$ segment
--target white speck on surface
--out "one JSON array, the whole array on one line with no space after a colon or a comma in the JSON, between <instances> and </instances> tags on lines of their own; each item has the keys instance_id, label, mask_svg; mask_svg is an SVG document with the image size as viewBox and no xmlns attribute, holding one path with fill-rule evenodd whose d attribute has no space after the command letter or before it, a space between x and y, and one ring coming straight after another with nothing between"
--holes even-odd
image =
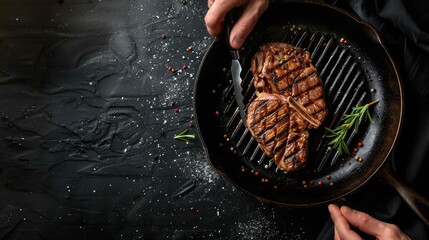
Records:
<instances>
[{"instance_id":1,"label":"white speck on surface","mask_svg":"<svg viewBox=\"0 0 429 240\"><path fill-rule=\"evenodd\" d=\"M189 156L189 152L188 151L188 155L182 159L184 165L180 168L183 173L202 181L205 181L209 183L213 183L215 181L219 179L219 177L210 166L205 155L201 152L198 153L194 156Z\"/></svg>"}]
</instances>

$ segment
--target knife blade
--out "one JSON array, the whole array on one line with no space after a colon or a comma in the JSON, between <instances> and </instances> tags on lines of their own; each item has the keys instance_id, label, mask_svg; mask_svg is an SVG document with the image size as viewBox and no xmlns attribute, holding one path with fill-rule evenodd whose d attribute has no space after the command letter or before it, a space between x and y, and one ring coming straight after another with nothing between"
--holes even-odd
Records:
<instances>
[{"instance_id":1,"label":"knife blade","mask_svg":"<svg viewBox=\"0 0 429 240\"><path fill-rule=\"evenodd\" d=\"M246 121L245 107L243 102L244 98L242 94L242 89L241 82L242 84L241 73L242 69L238 50L231 47L229 40L230 32L234 23L234 18L231 11L227 14L226 29L226 40L228 44L230 51L232 60L231 65L231 72L234 90L235 98L237 105L239 111L240 117L245 128L247 128Z\"/></svg>"},{"instance_id":2,"label":"knife blade","mask_svg":"<svg viewBox=\"0 0 429 240\"><path fill-rule=\"evenodd\" d=\"M238 59L233 59L231 63L231 71L234 88L235 98L239 111L239 113L243 124L247 129L246 122L245 107L243 101L242 89L241 85L242 81L240 74L241 74L242 68L240 63Z\"/></svg>"}]
</instances>

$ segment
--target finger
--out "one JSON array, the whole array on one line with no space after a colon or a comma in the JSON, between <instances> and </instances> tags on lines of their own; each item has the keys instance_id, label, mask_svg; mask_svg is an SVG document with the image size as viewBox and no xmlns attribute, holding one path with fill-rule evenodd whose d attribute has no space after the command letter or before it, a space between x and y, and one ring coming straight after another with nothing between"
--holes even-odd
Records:
<instances>
[{"instance_id":1,"label":"finger","mask_svg":"<svg viewBox=\"0 0 429 240\"><path fill-rule=\"evenodd\" d=\"M208 7L210 8L214 2L216 0L208 0Z\"/></svg>"},{"instance_id":2,"label":"finger","mask_svg":"<svg viewBox=\"0 0 429 240\"><path fill-rule=\"evenodd\" d=\"M242 4L242 1L221 0L217 0L212 2L212 4L205 16L205 22L207 29L207 30L211 36L217 36L221 31L223 27L224 20L226 13L230 11L233 8Z\"/></svg>"},{"instance_id":3,"label":"finger","mask_svg":"<svg viewBox=\"0 0 429 240\"><path fill-rule=\"evenodd\" d=\"M334 226L334 240L341 240L341 239L336 228Z\"/></svg>"},{"instance_id":4,"label":"finger","mask_svg":"<svg viewBox=\"0 0 429 240\"><path fill-rule=\"evenodd\" d=\"M360 230L368 234L375 236L379 236L380 230L381 229L386 228L387 224L378 220L367 214L350 208L346 206L342 206L340 210L343 215L350 223L351 224L356 227Z\"/></svg>"},{"instance_id":5,"label":"finger","mask_svg":"<svg viewBox=\"0 0 429 240\"><path fill-rule=\"evenodd\" d=\"M262 1L249 1L248 5L244 9L240 17L234 25L231 31L230 38L230 43L232 47L237 49L241 47L248 36L253 29L262 13L268 8L268 1L264 0Z\"/></svg>"},{"instance_id":6,"label":"finger","mask_svg":"<svg viewBox=\"0 0 429 240\"><path fill-rule=\"evenodd\" d=\"M332 221L334 222L335 228L338 234L338 239L359 240L363 239L357 234L357 233L350 229L350 226L347 220L343 216L340 210L337 206L333 204L329 204L328 207Z\"/></svg>"}]
</instances>

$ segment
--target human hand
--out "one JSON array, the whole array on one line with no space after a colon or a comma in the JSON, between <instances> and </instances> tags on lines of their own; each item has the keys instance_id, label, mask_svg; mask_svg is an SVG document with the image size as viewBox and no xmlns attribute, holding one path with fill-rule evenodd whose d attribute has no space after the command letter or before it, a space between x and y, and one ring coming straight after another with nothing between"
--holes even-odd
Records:
<instances>
[{"instance_id":1,"label":"human hand","mask_svg":"<svg viewBox=\"0 0 429 240\"><path fill-rule=\"evenodd\" d=\"M243 7L242 14L236 22L231 30L230 39L229 39L231 47L237 49L241 47L247 37L253 29L262 13L268 8L269 2L268 0L208 0L208 5L209 9L205 16L205 22L207 29L208 33L212 36L216 36L222 31L225 20L224 20L227 13L232 9L236 7Z\"/></svg>"},{"instance_id":2,"label":"human hand","mask_svg":"<svg viewBox=\"0 0 429 240\"><path fill-rule=\"evenodd\" d=\"M362 238L354 231L350 227L350 225L356 227L361 231L374 237L378 240L409 240L410 238L404 233L400 230L398 226L380 221L365 213L360 211L354 210L346 206L341 206L341 208L333 204L329 204L328 209L330 213L332 221L334 222L334 239L337 240L361 240Z\"/></svg>"}]
</instances>

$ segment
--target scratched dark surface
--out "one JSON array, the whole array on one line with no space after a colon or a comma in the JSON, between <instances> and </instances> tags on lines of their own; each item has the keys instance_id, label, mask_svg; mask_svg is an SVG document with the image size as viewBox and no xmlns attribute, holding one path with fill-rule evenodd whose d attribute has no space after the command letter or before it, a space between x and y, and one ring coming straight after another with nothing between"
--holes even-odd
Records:
<instances>
[{"instance_id":1,"label":"scratched dark surface","mask_svg":"<svg viewBox=\"0 0 429 240\"><path fill-rule=\"evenodd\" d=\"M202 57L212 40L206 33L203 20L207 8L206 1L94 0L42 0L37 1L9 0L0 2L0 239L315 239L327 217L326 208L290 209L263 204L239 191L216 174L209 166L199 139L190 144L173 140L173 136L192 124L192 96L196 72ZM168 66L182 70L178 72L167 71ZM196 128L190 127L190 133L196 134Z\"/></svg>"}]
</instances>

